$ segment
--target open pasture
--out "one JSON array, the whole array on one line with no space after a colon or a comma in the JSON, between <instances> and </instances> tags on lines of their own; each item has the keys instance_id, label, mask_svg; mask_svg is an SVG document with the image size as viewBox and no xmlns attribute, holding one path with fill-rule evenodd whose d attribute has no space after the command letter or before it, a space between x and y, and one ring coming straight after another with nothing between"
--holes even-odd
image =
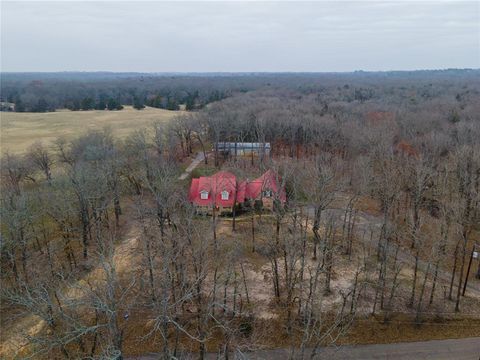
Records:
<instances>
[{"instance_id":1,"label":"open pasture","mask_svg":"<svg viewBox=\"0 0 480 360\"><path fill-rule=\"evenodd\" d=\"M73 138L89 130L99 130L110 126L114 135L119 138L123 138L132 132L143 127L147 128L156 121L168 122L183 111L172 111L148 107L140 111L127 106L121 111L77 111L63 110L46 113L20 113L6 112L0 113L1 145L0 143L2 153L8 151L12 153L21 153L27 150L30 145L37 141L47 144L52 144L58 137Z\"/></svg>"}]
</instances>

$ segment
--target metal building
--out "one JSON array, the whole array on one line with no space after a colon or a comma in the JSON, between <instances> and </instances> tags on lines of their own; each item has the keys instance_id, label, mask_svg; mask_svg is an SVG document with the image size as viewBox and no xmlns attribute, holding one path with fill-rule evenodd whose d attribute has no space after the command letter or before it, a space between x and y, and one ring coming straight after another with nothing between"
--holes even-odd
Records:
<instances>
[{"instance_id":1,"label":"metal building","mask_svg":"<svg viewBox=\"0 0 480 360\"><path fill-rule=\"evenodd\" d=\"M232 155L245 156L253 154L256 155L270 155L271 146L270 143L263 143L241 142L219 142L216 144L216 148L220 154L221 153L225 155Z\"/></svg>"}]
</instances>

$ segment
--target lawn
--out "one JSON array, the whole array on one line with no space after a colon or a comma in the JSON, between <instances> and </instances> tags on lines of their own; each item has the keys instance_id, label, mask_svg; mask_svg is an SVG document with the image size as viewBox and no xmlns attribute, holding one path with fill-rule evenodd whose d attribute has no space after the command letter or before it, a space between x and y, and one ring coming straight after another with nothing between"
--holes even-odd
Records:
<instances>
[{"instance_id":1,"label":"lawn","mask_svg":"<svg viewBox=\"0 0 480 360\"><path fill-rule=\"evenodd\" d=\"M2 153L9 151L13 153L20 153L26 151L30 145L37 141L41 141L46 144L51 144L59 137L73 138L91 129L102 129L110 126L114 135L123 138L135 130L143 127L148 128L155 121L167 122L183 112L179 111L171 111L153 108L147 108L139 111L127 106L122 111L77 111L61 110L49 113L19 113L1 112L0 117L1 141L0 145Z\"/></svg>"}]
</instances>

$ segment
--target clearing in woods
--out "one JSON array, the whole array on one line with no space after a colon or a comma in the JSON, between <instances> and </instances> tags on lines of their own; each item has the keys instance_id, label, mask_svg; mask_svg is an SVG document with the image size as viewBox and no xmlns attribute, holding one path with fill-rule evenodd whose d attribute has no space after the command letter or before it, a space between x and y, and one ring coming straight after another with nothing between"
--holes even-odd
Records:
<instances>
[{"instance_id":1,"label":"clearing in woods","mask_svg":"<svg viewBox=\"0 0 480 360\"><path fill-rule=\"evenodd\" d=\"M136 110L127 105L122 111L78 111L62 110L46 113L22 113L4 112L0 113L1 147L1 152L21 153L27 150L30 145L39 140L48 146L59 137L63 136L69 139L73 138L91 129L99 130L110 126L115 137L124 138L133 131L143 127L148 128L153 122L158 121L167 122L184 111L172 111L148 107L142 110Z\"/></svg>"}]
</instances>

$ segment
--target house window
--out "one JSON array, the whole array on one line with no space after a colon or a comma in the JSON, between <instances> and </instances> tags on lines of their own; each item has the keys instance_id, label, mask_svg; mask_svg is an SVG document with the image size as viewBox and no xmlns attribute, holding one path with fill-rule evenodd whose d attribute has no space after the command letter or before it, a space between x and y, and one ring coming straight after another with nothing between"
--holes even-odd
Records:
<instances>
[{"instance_id":1,"label":"house window","mask_svg":"<svg viewBox=\"0 0 480 360\"><path fill-rule=\"evenodd\" d=\"M203 189L200 193L200 198L204 200L208 199L208 191L204 190Z\"/></svg>"},{"instance_id":2,"label":"house window","mask_svg":"<svg viewBox=\"0 0 480 360\"><path fill-rule=\"evenodd\" d=\"M229 195L228 191L224 190L225 191L222 191L221 195L221 199L223 200L227 200L229 199Z\"/></svg>"},{"instance_id":3,"label":"house window","mask_svg":"<svg viewBox=\"0 0 480 360\"><path fill-rule=\"evenodd\" d=\"M273 196L273 194L272 190L264 190L263 193L263 197L269 198Z\"/></svg>"}]
</instances>

